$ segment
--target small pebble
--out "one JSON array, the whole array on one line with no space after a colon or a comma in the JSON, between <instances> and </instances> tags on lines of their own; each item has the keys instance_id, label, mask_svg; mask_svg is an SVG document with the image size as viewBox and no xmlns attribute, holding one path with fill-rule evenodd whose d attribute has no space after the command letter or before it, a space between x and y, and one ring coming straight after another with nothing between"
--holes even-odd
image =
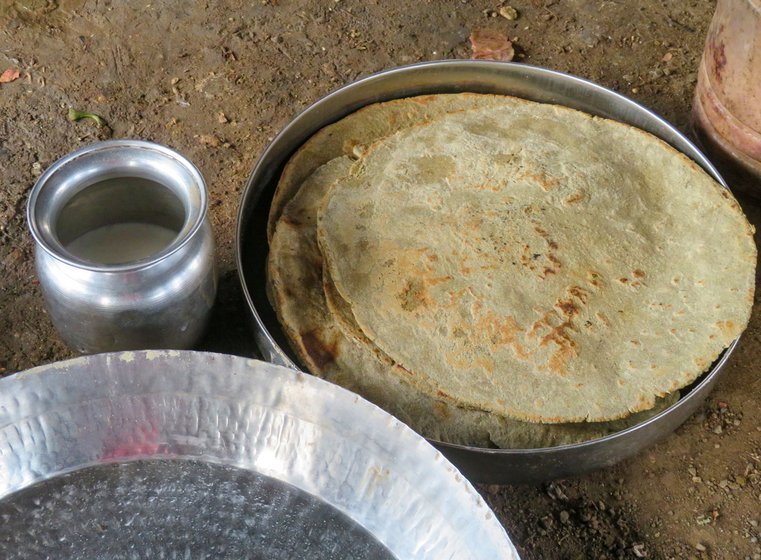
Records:
<instances>
[{"instance_id":1,"label":"small pebble","mask_svg":"<svg viewBox=\"0 0 761 560\"><path fill-rule=\"evenodd\" d=\"M644 544L641 543L637 543L632 546L632 551L634 555L638 558L647 558L648 554Z\"/></svg>"},{"instance_id":2,"label":"small pebble","mask_svg":"<svg viewBox=\"0 0 761 560\"><path fill-rule=\"evenodd\" d=\"M507 6L502 6L499 10L499 15L511 21L518 19L519 15L516 9L509 5Z\"/></svg>"},{"instance_id":3,"label":"small pebble","mask_svg":"<svg viewBox=\"0 0 761 560\"><path fill-rule=\"evenodd\" d=\"M695 546L695 549L701 552L705 552L707 549L703 544L699 543L698 542Z\"/></svg>"},{"instance_id":4,"label":"small pebble","mask_svg":"<svg viewBox=\"0 0 761 560\"><path fill-rule=\"evenodd\" d=\"M203 134L198 137L199 143L212 147L216 147L220 146L221 142L217 136L213 135L209 135Z\"/></svg>"}]
</instances>

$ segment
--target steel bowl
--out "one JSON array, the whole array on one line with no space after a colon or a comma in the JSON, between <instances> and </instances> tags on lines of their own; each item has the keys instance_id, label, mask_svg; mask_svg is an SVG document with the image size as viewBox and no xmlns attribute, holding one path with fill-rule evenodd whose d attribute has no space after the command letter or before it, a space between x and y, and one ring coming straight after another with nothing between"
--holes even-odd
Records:
<instances>
[{"instance_id":1,"label":"steel bowl","mask_svg":"<svg viewBox=\"0 0 761 560\"><path fill-rule=\"evenodd\" d=\"M594 83L563 73L521 64L481 61L440 61L406 66L378 73L350 84L322 98L296 117L271 143L257 162L244 190L238 216L237 243L239 275L248 304L256 343L265 358L274 363L295 367L298 362L292 353L265 294L265 268L267 252L266 224L270 202L284 165L299 146L321 128L368 104L422 94L465 92L508 94L540 102L559 104L636 126L659 137L692 159L722 185L727 186L709 160L678 130L646 108L621 95ZM572 476L611 465L635 454L671 432L684 422L703 401L714 385L738 341L734 341L699 380L685 390L681 399L663 412L635 426L608 436L581 443L540 449L487 449L432 441L472 481L494 483L534 482Z\"/></svg>"},{"instance_id":2,"label":"steel bowl","mask_svg":"<svg viewBox=\"0 0 761 560\"><path fill-rule=\"evenodd\" d=\"M256 558L488 560L516 560L519 556L502 526L469 482L430 444L395 418L354 394L317 378L263 362L225 355L185 351L141 351L90 356L45 366L0 379L0 558Z\"/></svg>"}]
</instances>

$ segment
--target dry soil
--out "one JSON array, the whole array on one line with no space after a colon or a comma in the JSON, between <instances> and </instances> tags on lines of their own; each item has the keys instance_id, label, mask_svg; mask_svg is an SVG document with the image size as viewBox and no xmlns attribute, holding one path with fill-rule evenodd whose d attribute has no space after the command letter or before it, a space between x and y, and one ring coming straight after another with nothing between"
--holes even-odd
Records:
<instances>
[{"instance_id":1,"label":"dry soil","mask_svg":"<svg viewBox=\"0 0 761 560\"><path fill-rule=\"evenodd\" d=\"M246 178L266 144L295 114L326 93L361 76L390 67L425 60L468 57L470 31L484 27L505 32L515 44L518 61L580 75L634 98L689 133L689 115L698 62L715 2L704 0L417 0L206 0L0 0L0 71L17 67L21 78L0 86L0 375L72 356L49 322L35 277L32 242L23 215L28 193L39 173L64 154L99 139L129 137L169 144L195 162L206 177L210 193L210 218L217 238L221 285L212 327L199 348L250 356L256 353L246 322L247 312L238 286L234 249L236 211ZM717 388L698 413L662 443L617 466L580 478L532 486L485 486L480 489L527 559L680 558L761 559L761 385L756 358L761 347L761 316L756 307L749 328ZM68 107L94 112L106 118L109 128L98 128L93 121L67 121ZM751 202L741 201L752 222L761 223L761 212ZM499 14L500 6L515 7L519 17L511 21Z\"/></svg>"}]
</instances>

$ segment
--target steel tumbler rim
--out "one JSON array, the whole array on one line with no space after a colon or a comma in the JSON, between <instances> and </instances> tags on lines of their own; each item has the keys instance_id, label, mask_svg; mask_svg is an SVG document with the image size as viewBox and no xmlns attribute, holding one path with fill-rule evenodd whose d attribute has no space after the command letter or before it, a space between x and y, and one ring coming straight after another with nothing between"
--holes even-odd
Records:
<instances>
[{"instance_id":1,"label":"steel tumbler rim","mask_svg":"<svg viewBox=\"0 0 761 560\"><path fill-rule=\"evenodd\" d=\"M208 198L206 184L200 171L191 161L174 150L166 146L143 140L121 139L101 141L85 146L66 155L54 162L39 178L30 191L26 212L30 231L38 247L57 260L70 266L94 272L129 272L144 269L153 266L179 251L189 243L204 223L208 208ZM107 178L146 178L167 187L184 204L184 223L174 240L161 250L143 258L123 263L107 264L94 262L78 257L66 249L58 239L53 225L60 212L75 195L104 179L106 173L96 174L86 177L84 184L75 185L76 179L71 180L72 185L67 187L71 192L52 202L52 208L41 208L43 200L50 185L63 174L77 160L102 154L107 151L134 150L137 155L143 150L162 157L166 164L161 170L147 170L134 166L132 174L122 173ZM179 183L172 189L167 178L172 176L171 171L186 173L190 180L183 188L191 187L195 200L183 199Z\"/></svg>"}]
</instances>

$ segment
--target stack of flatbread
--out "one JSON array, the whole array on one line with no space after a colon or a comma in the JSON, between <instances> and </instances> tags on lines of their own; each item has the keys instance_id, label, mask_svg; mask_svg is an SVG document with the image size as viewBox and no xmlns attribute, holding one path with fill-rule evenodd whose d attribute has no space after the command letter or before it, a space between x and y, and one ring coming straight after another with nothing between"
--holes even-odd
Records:
<instances>
[{"instance_id":1,"label":"stack of flatbread","mask_svg":"<svg viewBox=\"0 0 761 560\"><path fill-rule=\"evenodd\" d=\"M280 322L296 354L312 373L359 393L431 439L480 447L531 448L572 443L606 435L640 422L678 400L678 390L698 378L747 325L753 299L756 251L751 228L733 196L687 158L654 136L629 126L566 108L498 95L450 94L408 98L368 106L315 133L287 163L272 202L269 225L268 291Z\"/></svg>"}]
</instances>

